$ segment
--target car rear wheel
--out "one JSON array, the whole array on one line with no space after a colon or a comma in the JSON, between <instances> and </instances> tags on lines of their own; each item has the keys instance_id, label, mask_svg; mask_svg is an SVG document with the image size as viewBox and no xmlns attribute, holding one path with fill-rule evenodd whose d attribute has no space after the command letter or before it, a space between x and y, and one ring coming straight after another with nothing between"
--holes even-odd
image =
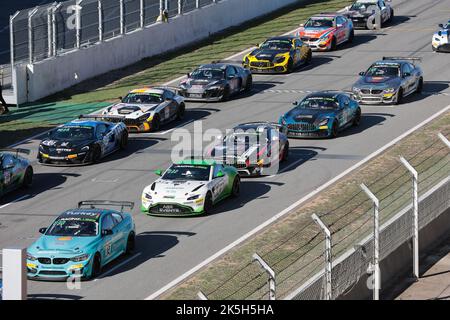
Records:
<instances>
[{"instance_id":1,"label":"car rear wheel","mask_svg":"<svg viewBox=\"0 0 450 320\"><path fill-rule=\"evenodd\" d=\"M125 131L122 135L120 142L120 148L121 150L125 150L128 144L128 133L126 132Z\"/></svg>"},{"instance_id":2,"label":"car rear wheel","mask_svg":"<svg viewBox=\"0 0 450 320\"><path fill-rule=\"evenodd\" d=\"M232 197L238 197L240 193L240 179L238 175L234 178L232 189L232 191L231 193Z\"/></svg>"},{"instance_id":3,"label":"car rear wheel","mask_svg":"<svg viewBox=\"0 0 450 320\"><path fill-rule=\"evenodd\" d=\"M125 250L126 255L128 255L132 254L135 248L135 236L134 232L131 232L129 235L127 240L126 251Z\"/></svg>"},{"instance_id":4,"label":"car rear wheel","mask_svg":"<svg viewBox=\"0 0 450 320\"><path fill-rule=\"evenodd\" d=\"M355 117L353 120L353 126L357 127L358 126L360 125L361 119L361 110L359 107L356 112Z\"/></svg>"},{"instance_id":5,"label":"car rear wheel","mask_svg":"<svg viewBox=\"0 0 450 320\"><path fill-rule=\"evenodd\" d=\"M31 166L27 168L25 172L23 181L22 186L25 188L27 188L31 186L32 185L33 175L33 170Z\"/></svg>"},{"instance_id":6,"label":"car rear wheel","mask_svg":"<svg viewBox=\"0 0 450 320\"><path fill-rule=\"evenodd\" d=\"M183 103L179 105L177 112L177 120L182 120L184 118L185 110L185 106Z\"/></svg>"},{"instance_id":7,"label":"car rear wheel","mask_svg":"<svg viewBox=\"0 0 450 320\"><path fill-rule=\"evenodd\" d=\"M204 212L205 214L209 214L211 212L213 205L212 196L210 192L209 191L206 195L204 205Z\"/></svg>"}]
</instances>

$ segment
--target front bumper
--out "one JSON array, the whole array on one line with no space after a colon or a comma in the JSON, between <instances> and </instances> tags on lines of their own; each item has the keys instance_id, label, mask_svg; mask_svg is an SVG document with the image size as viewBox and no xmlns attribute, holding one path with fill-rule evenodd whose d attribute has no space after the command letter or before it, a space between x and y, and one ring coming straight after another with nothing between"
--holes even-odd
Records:
<instances>
[{"instance_id":1,"label":"front bumper","mask_svg":"<svg viewBox=\"0 0 450 320\"><path fill-rule=\"evenodd\" d=\"M450 52L450 43L445 43L447 44L441 44L436 46L436 51L441 52Z\"/></svg>"},{"instance_id":2,"label":"front bumper","mask_svg":"<svg viewBox=\"0 0 450 320\"><path fill-rule=\"evenodd\" d=\"M324 40L320 40L320 38L313 38L303 37L301 38L303 42L304 43L310 47L312 51L329 51L331 48L331 39Z\"/></svg>"},{"instance_id":3,"label":"front bumper","mask_svg":"<svg viewBox=\"0 0 450 320\"><path fill-rule=\"evenodd\" d=\"M287 127L288 128L287 135L290 138L319 138L328 137L331 135L331 131L327 125L322 126L318 127L316 125L307 123L297 123L295 124L288 124Z\"/></svg>"},{"instance_id":4,"label":"front bumper","mask_svg":"<svg viewBox=\"0 0 450 320\"><path fill-rule=\"evenodd\" d=\"M74 262L67 259L70 258L58 258L68 260L66 263L60 264L54 264L55 258L53 258L51 263L47 263L45 264L41 263L37 260L33 261L27 259L27 276L29 279L42 280L51 280L56 281L61 280L65 280L70 277L77 278L82 278L86 277L90 275L92 266L91 259L79 262ZM37 259L45 258L46 257L41 257Z\"/></svg>"},{"instance_id":5,"label":"front bumper","mask_svg":"<svg viewBox=\"0 0 450 320\"><path fill-rule=\"evenodd\" d=\"M69 154L56 154L45 151L39 150L38 155L38 159L40 163L46 165L46 164L50 165L81 165L89 163L87 158L88 152L75 153Z\"/></svg>"},{"instance_id":6,"label":"front bumper","mask_svg":"<svg viewBox=\"0 0 450 320\"><path fill-rule=\"evenodd\" d=\"M392 104L396 102L397 92L398 91L391 93L384 93L383 90L379 89L364 89L358 92L354 92L357 101L361 104Z\"/></svg>"},{"instance_id":7,"label":"front bumper","mask_svg":"<svg viewBox=\"0 0 450 320\"><path fill-rule=\"evenodd\" d=\"M171 217L192 216L202 214L204 211L204 198L200 197L199 199L189 201L185 200L175 201L172 200L167 202L151 201L145 198L142 199L141 210L145 214L153 216L173 216Z\"/></svg>"},{"instance_id":8,"label":"front bumper","mask_svg":"<svg viewBox=\"0 0 450 320\"><path fill-rule=\"evenodd\" d=\"M288 71L287 63L286 61L282 63L275 63L268 61L249 61L249 63L243 63L243 67L250 70L253 73L273 73L271 74L287 73Z\"/></svg>"}]
</instances>

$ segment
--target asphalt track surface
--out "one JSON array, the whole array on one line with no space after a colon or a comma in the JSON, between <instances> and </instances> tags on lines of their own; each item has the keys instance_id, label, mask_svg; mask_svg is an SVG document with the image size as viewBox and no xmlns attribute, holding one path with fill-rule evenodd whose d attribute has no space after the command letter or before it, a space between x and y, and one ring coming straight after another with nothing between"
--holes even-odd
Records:
<instances>
[{"instance_id":1,"label":"asphalt track surface","mask_svg":"<svg viewBox=\"0 0 450 320\"><path fill-rule=\"evenodd\" d=\"M335 52L314 54L312 65L288 75L265 75L255 76L254 88L250 94L233 99L226 103L188 103L185 121L162 128L163 132L152 134L132 135L128 150L110 156L97 165L67 168L41 166L34 161L35 179L33 187L26 191L18 191L8 195L0 202L0 248L30 245L39 236L38 227L48 226L59 213L86 199L133 200L136 205L133 213L137 228L137 249L134 255L122 258L106 267L102 275L96 280L83 282L80 290L68 290L65 283L28 281L30 298L78 299L144 299L162 287L307 194L339 174L379 148L450 104L449 76L450 72L450 55L434 53L431 49L431 36L439 24L450 17L450 0L411 0L394 2L396 18L391 25L381 30L357 31L353 45L344 45ZM343 131L338 138L330 140L290 140L291 150L289 161L282 166L279 174L262 178L243 179L240 198L221 202L209 216L189 218L170 218L148 217L139 212L140 196L143 188L157 178L151 171L170 166L171 147L177 142L171 142L171 129L178 125L193 131L193 120L201 120L204 128L217 128L223 131L245 121L266 120L276 121L280 115L292 107L291 103L310 91L329 89L350 89L353 82L357 80L357 74L383 55L396 56L421 56L425 80L424 94L407 97L404 104L397 106L362 106L363 115L361 127ZM19 146L30 148L34 151L30 158L35 159L38 140L32 140Z\"/></svg>"}]
</instances>

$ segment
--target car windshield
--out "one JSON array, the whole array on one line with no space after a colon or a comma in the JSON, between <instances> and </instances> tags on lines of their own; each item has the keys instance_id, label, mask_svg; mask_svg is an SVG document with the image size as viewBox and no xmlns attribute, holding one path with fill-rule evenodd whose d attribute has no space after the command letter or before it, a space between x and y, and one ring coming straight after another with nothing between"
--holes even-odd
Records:
<instances>
[{"instance_id":1,"label":"car windshield","mask_svg":"<svg viewBox=\"0 0 450 320\"><path fill-rule=\"evenodd\" d=\"M86 126L64 126L54 130L54 131L51 135L51 139L58 140L66 140L70 141L85 140L92 139L94 135L94 128Z\"/></svg>"},{"instance_id":2,"label":"car windshield","mask_svg":"<svg viewBox=\"0 0 450 320\"><path fill-rule=\"evenodd\" d=\"M188 180L205 181L209 181L210 171L211 166L205 165L172 165L164 174L162 177L163 180Z\"/></svg>"},{"instance_id":3,"label":"car windshield","mask_svg":"<svg viewBox=\"0 0 450 320\"><path fill-rule=\"evenodd\" d=\"M250 144L250 142L254 143L258 143L259 142L264 140L262 139L267 139L263 134L262 132L257 132L253 130L249 131L243 132L236 132L225 136L223 140L225 144L229 145L238 144Z\"/></svg>"},{"instance_id":4,"label":"car windshield","mask_svg":"<svg viewBox=\"0 0 450 320\"><path fill-rule=\"evenodd\" d=\"M98 222L94 221L90 219L76 218L58 218L49 228L45 234L51 236L96 236L98 233Z\"/></svg>"},{"instance_id":5,"label":"car windshield","mask_svg":"<svg viewBox=\"0 0 450 320\"><path fill-rule=\"evenodd\" d=\"M283 40L279 39L281 40L268 40L261 44L260 48L262 49L279 50L289 50L292 48L292 44L290 40Z\"/></svg>"},{"instance_id":6,"label":"car windshield","mask_svg":"<svg viewBox=\"0 0 450 320\"><path fill-rule=\"evenodd\" d=\"M302 101L301 102L297 107L297 108L304 109L324 109L333 110L338 108L339 106L337 102L334 98L316 97L310 97L312 98L307 98Z\"/></svg>"},{"instance_id":7,"label":"car windshield","mask_svg":"<svg viewBox=\"0 0 450 320\"><path fill-rule=\"evenodd\" d=\"M148 104L159 103L163 102L162 94L156 93L130 93L122 99L122 102L125 103Z\"/></svg>"},{"instance_id":8,"label":"car windshield","mask_svg":"<svg viewBox=\"0 0 450 320\"><path fill-rule=\"evenodd\" d=\"M328 28L333 27L333 19L331 18L325 19L327 18L314 18L308 20L305 25L305 28Z\"/></svg>"},{"instance_id":9,"label":"car windshield","mask_svg":"<svg viewBox=\"0 0 450 320\"><path fill-rule=\"evenodd\" d=\"M385 66L379 65L377 66L373 66L369 68L365 75L371 77L397 77L399 74L399 67L398 65L392 66Z\"/></svg>"},{"instance_id":10,"label":"car windshield","mask_svg":"<svg viewBox=\"0 0 450 320\"><path fill-rule=\"evenodd\" d=\"M363 12L371 12L372 10L376 10L376 4L368 2L356 2L351 6L350 10L358 11Z\"/></svg>"},{"instance_id":11,"label":"car windshield","mask_svg":"<svg viewBox=\"0 0 450 320\"><path fill-rule=\"evenodd\" d=\"M201 68L197 69L192 72L190 77L193 79L205 79L209 80L213 79L220 80L225 78L225 74L224 70L220 69L206 68Z\"/></svg>"}]
</instances>

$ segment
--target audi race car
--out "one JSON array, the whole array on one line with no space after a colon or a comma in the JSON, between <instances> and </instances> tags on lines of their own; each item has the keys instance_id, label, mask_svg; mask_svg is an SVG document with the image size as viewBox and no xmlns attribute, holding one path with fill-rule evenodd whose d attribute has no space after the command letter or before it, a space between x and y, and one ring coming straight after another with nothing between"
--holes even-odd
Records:
<instances>
[{"instance_id":1,"label":"audi race car","mask_svg":"<svg viewBox=\"0 0 450 320\"><path fill-rule=\"evenodd\" d=\"M309 64L311 62L312 56L311 49L301 41L298 37L292 36L281 36L268 39L257 48L243 58L243 66L248 69L253 73L291 73L295 68Z\"/></svg>"},{"instance_id":2,"label":"audi race car","mask_svg":"<svg viewBox=\"0 0 450 320\"><path fill-rule=\"evenodd\" d=\"M442 52L450 52L450 19L445 25L441 24L439 24L440 30L435 33L434 34L432 38L432 49L433 51Z\"/></svg>"},{"instance_id":3,"label":"audi race car","mask_svg":"<svg viewBox=\"0 0 450 320\"><path fill-rule=\"evenodd\" d=\"M218 143L208 152L208 156L217 161L236 168L241 176L257 176L262 174L265 168L269 168L273 165L287 160L289 153L289 142L286 135L286 127L275 123L267 122L252 122L240 124L232 129L222 138L220 136Z\"/></svg>"},{"instance_id":4,"label":"audi race car","mask_svg":"<svg viewBox=\"0 0 450 320\"><path fill-rule=\"evenodd\" d=\"M381 0L356 0L352 5L345 8L346 9L343 14L350 19L351 19L355 28L359 28L372 29L376 27L379 28L383 27L384 24L391 22L394 16L394 10L387 1Z\"/></svg>"},{"instance_id":5,"label":"audi race car","mask_svg":"<svg viewBox=\"0 0 450 320\"><path fill-rule=\"evenodd\" d=\"M162 176L143 190L141 210L147 214L161 216L181 216L198 215L203 213L207 214L211 212L212 207L220 201L230 196L235 197L239 196L240 190L240 180L238 172L234 167L221 164L214 161L201 159L191 159L182 161L173 165L163 173L158 169L156 173Z\"/></svg>"},{"instance_id":6,"label":"audi race car","mask_svg":"<svg viewBox=\"0 0 450 320\"><path fill-rule=\"evenodd\" d=\"M335 50L339 44L347 42L352 43L354 36L353 22L342 15L334 13L324 13L313 16L304 24L301 23L297 33L301 40L313 50L322 51L326 51Z\"/></svg>"},{"instance_id":7,"label":"audi race car","mask_svg":"<svg viewBox=\"0 0 450 320\"><path fill-rule=\"evenodd\" d=\"M135 248L135 225L131 214L123 212L123 208L128 207L132 209L134 204L130 202L91 200L93 201L83 201L78 204L78 208L65 211L47 228L40 228L39 232L43 235L27 249L27 274L29 279L42 280L63 280L69 278L78 278L91 279L100 275L102 268L123 254L130 254ZM95 206L116 206L121 207L121 211L101 208Z\"/></svg>"},{"instance_id":8,"label":"audi race car","mask_svg":"<svg viewBox=\"0 0 450 320\"><path fill-rule=\"evenodd\" d=\"M186 101L227 101L232 95L237 94L243 91L248 92L252 89L253 79L250 71L235 65L224 63L213 63L209 64L203 65L187 75L187 79L181 82L179 86L179 94L184 97Z\"/></svg>"},{"instance_id":9,"label":"audi race car","mask_svg":"<svg viewBox=\"0 0 450 320\"><path fill-rule=\"evenodd\" d=\"M26 149L0 149L0 198L7 193L22 187L27 187L31 186L33 177L33 169L29 161L18 154L20 153L29 155L30 151Z\"/></svg>"},{"instance_id":10,"label":"audi race car","mask_svg":"<svg viewBox=\"0 0 450 320\"><path fill-rule=\"evenodd\" d=\"M105 121L103 116L99 115L81 115L80 119L69 122L50 131L47 136L40 144L37 158L41 164L62 165L79 165L99 162L102 158L120 149L126 149L128 142L128 130L123 122L114 123Z\"/></svg>"},{"instance_id":11,"label":"audi race car","mask_svg":"<svg viewBox=\"0 0 450 320\"><path fill-rule=\"evenodd\" d=\"M423 73L420 67L415 64L422 59L418 58L410 57L383 57L383 60L373 63L366 72L359 72L360 78L353 86L352 90L358 101L363 104L400 104L405 97L413 93L421 93L423 86Z\"/></svg>"},{"instance_id":12,"label":"audi race car","mask_svg":"<svg viewBox=\"0 0 450 320\"><path fill-rule=\"evenodd\" d=\"M357 101L353 98L353 94L340 91L322 91L307 95L304 99L299 102L294 102L295 107L291 110L280 117L279 123L286 126L288 130L287 133L288 137L324 137L335 138L341 130L351 126L359 126L361 119L361 109Z\"/></svg>"},{"instance_id":13,"label":"audi race car","mask_svg":"<svg viewBox=\"0 0 450 320\"><path fill-rule=\"evenodd\" d=\"M122 101L117 104L110 106L103 110L102 114L105 116L113 116L110 121L115 121L119 116L119 121L123 121L130 132L143 132L158 131L162 125L173 121L183 119L185 112L185 107L184 98L177 94L177 89L166 87L147 87L130 91L124 98L118 98Z\"/></svg>"}]
</instances>

